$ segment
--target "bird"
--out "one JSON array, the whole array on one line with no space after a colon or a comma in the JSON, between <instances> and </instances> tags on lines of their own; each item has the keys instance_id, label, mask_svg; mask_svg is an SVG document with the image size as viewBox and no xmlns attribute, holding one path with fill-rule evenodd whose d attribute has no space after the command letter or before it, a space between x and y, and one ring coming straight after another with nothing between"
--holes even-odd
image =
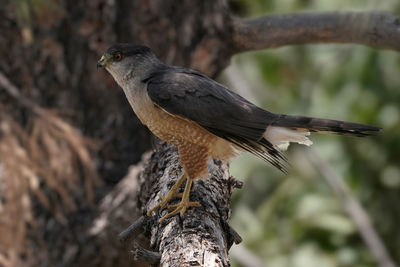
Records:
<instances>
[{"instance_id":1,"label":"bird","mask_svg":"<svg viewBox=\"0 0 400 267\"><path fill-rule=\"evenodd\" d=\"M148 127L151 132L159 138L177 147L179 156L179 162L184 170L176 182L158 204L147 211L148 217L160 208L168 207L168 213L160 219L160 222L178 214L183 217L188 208L200 206L199 202L190 202L190 193L193 180L205 178L209 175L207 163L212 157L224 161L228 161L240 154L247 151L268 162L283 172L287 173L287 158L281 153L287 149L291 142L309 146L313 144L309 137L310 133L334 133L342 135L364 137L380 131L380 127L343 121L302 116L272 113L254 104L199 71L188 68L167 65L160 61L149 47L128 43L117 43L108 48L97 62L97 67L105 68L123 90L130 105L141 122ZM180 203L173 205L167 205L171 200L180 197ZM183 195L177 192L186 179Z\"/></svg>"}]
</instances>

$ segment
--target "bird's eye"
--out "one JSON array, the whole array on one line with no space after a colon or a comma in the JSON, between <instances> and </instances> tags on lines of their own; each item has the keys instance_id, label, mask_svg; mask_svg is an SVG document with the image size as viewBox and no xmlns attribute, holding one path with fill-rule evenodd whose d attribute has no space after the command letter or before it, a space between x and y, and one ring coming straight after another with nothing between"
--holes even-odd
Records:
<instances>
[{"instance_id":1,"label":"bird's eye","mask_svg":"<svg viewBox=\"0 0 400 267\"><path fill-rule=\"evenodd\" d=\"M120 53L116 53L116 55L115 53L113 57L115 61L120 61L122 58L122 54Z\"/></svg>"}]
</instances>

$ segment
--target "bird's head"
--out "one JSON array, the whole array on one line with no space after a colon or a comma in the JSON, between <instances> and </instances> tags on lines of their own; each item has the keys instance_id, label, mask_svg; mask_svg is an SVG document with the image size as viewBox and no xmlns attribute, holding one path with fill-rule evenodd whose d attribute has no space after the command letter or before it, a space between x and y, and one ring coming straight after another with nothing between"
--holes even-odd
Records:
<instances>
[{"instance_id":1,"label":"bird's head","mask_svg":"<svg viewBox=\"0 0 400 267\"><path fill-rule=\"evenodd\" d=\"M157 59L151 49L145 46L129 44L130 43L121 43L113 45L107 49L97 63L97 67L101 67L106 69L114 78L120 85L124 80L129 79L133 77L137 77L140 79L150 71L151 71L154 66L160 62Z\"/></svg>"}]
</instances>

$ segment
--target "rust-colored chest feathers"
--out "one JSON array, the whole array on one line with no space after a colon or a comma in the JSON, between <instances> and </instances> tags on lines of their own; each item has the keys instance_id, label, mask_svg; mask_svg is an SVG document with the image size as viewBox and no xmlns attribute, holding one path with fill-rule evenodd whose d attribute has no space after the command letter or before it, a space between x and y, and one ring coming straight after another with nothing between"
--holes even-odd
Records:
<instances>
[{"instance_id":1,"label":"rust-colored chest feathers","mask_svg":"<svg viewBox=\"0 0 400 267\"><path fill-rule=\"evenodd\" d=\"M180 161L188 175L193 178L200 178L205 177L208 173L207 162L210 157L214 157L223 160L229 159L237 154L236 148L230 143L216 136L194 122L171 114L167 112L153 103L144 90L143 92L133 91L129 94L128 99L133 109L140 120L144 124L158 137L174 145L178 148L180 156Z\"/></svg>"}]
</instances>

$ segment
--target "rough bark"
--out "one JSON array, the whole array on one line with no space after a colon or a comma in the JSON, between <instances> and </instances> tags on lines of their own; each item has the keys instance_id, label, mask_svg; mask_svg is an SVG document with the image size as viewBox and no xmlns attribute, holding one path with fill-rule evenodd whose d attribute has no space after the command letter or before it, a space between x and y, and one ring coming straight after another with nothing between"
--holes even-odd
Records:
<instances>
[{"instance_id":1,"label":"rough bark","mask_svg":"<svg viewBox=\"0 0 400 267\"><path fill-rule=\"evenodd\" d=\"M230 199L233 189L238 186L238 182L229 175L227 164L215 160L208 163L211 175L208 179L195 180L191 196L191 201L197 201L201 202L201 207L191 208L186 212L184 218L177 216L167 220L161 224L157 221L168 212L165 208L153 216L150 224L151 240L151 247L160 253L160 266L229 266L228 251L233 242L240 242L238 237L228 224L230 213ZM174 147L164 143L158 147L157 153L154 153L141 177L140 202L144 212L149 208L157 204L160 200L160 195L165 195L182 172L177 151Z\"/></svg>"}]
</instances>

